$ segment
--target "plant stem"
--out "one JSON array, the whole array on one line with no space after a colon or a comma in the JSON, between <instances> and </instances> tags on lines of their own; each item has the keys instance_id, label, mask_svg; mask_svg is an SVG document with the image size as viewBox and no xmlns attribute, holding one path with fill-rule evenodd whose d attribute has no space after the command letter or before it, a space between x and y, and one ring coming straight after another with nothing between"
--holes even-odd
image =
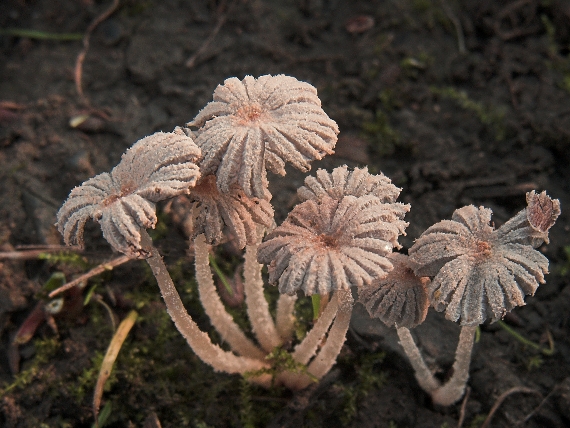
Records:
<instances>
[{"instance_id":1,"label":"plant stem","mask_svg":"<svg viewBox=\"0 0 570 428\"><path fill-rule=\"evenodd\" d=\"M327 341L315 358L308 367L308 372L320 380L331 368L334 364L338 355L339 354L346 339L346 334L349 326L354 304L354 300L352 296L352 290L339 290L336 292L338 301L338 311L332 326L327 337Z\"/></svg>"},{"instance_id":2,"label":"plant stem","mask_svg":"<svg viewBox=\"0 0 570 428\"><path fill-rule=\"evenodd\" d=\"M297 300L297 295L291 296L285 294L280 294L277 302L276 317L276 329L284 343L291 341L293 336L295 318L293 314L296 300Z\"/></svg>"},{"instance_id":3,"label":"plant stem","mask_svg":"<svg viewBox=\"0 0 570 428\"><path fill-rule=\"evenodd\" d=\"M306 365L315 354L321 342L338 312L338 298L336 295L329 302L324 311L313 327L307 334L301 343L296 346L292 356L296 362Z\"/></svg>"},{"instance_id":4,"label":"plant stem","mask_svg":"<svg viewBox=\"0 0 570 428\"><path fill-rule=\"evenodd\" d=\"M269 311L268 303L264 294L264 285L261 273L262 265L257 262L257 251L259 243L251 245L247 245L244 258L244 286L245 298L248 316L252 326L253 331L262 348L267 352L271 352L275 348L281 346L283 343ZM258 242L261 242L262 230L258 230Z\"/></svg>"},{"instance_id":5,"label":"plant stem","mask_svg":"<svg viewBox=\"0 0 570 428\"><path fill-rule=\"evenodd\" d=\"M222 283L224 287L230 296L234 296L234 291L228 282L226 277L220 268L215 259L216 258L211 255L209 255L209 263L212 268Z\"/></svg>"},{"instance_id":6,"label":"plant stem","mask_svg":"<svg viewBox=\"0 0 570 428\"><path fill-rule=\"evenodd\" d=\"M550 346L548 349L543 347L536 343L526 338L516 331L503 321L501 319L496 323L516 339L523 344L539 351L543 354L549 356L553 355L555 351L554 344L552 338L549 333L549 342Z\"/></svg>"}]
</instances>

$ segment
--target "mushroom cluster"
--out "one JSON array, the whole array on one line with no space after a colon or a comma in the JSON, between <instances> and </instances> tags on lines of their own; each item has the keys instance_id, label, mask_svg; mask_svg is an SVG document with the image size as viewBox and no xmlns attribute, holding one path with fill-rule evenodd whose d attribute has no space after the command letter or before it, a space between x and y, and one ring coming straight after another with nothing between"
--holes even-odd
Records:
<instances>
[{"instance_id":1,"label":"mushroom cluster","mask_svg":"<svg viewBox=\"0 0 570 428\"><path fill-rule=\"evenodd\" d=\"M431 394L434 403L446 406L454 403L462 397L466 385L475 332L478 326L488 320L492 322L501 319L516 306L524 305L524 295L533 295L548 272L548 259L535 248L548 241L548 232L560 214L560 202L551 198L544 192L537 194L533 191L527 194L527 207L496 230L491 224L492 210L482 207L468 206L455 210L451 220L443 220L430 227L420 236L409 250L409 257L398 255L400 262L388 277L379 281L360 295L360 300L366 307L371 315L380 319L389 325L396 325L400 341L415 371L418 382L422 388ZM419 323L427 301L436 311L444 312L447 319L459 322L462 327L456 353L452 376L443 384L434 377L427 367L408 329ZM402 299L404 291L407 295L404 303Z\"/></svg>"},{"instance_id":2,"label":"mushroom cluster","mask_svg":"<svg viewBox=\"0 0 570 428\"><path fill-rule=\"evenodd\" d=\"M99 174L73 189L57 215L57 224L66 244L83 244L84 227L89 218L101 224L103 235L115 250L147 262L155 276L170 316L195 353L215 370L241 374L249 380L268 387L276 383L298 390L323 377L333 366L345 340L353 307L353 290L372 316L395 328L422 387L431 394L436 404L450 405L458 399L465 389L475 327L484 321L501 319L511 309L524 304L524 296L535 292L548 270L548 259L534 248L548 241L548 232L561 212L559 202L542 193L529 192L526 208L498 229L490 225L491 210L470 205L456 210L451 220L443 220L426 230L405 256L398 241L408 225L403 219L411 206L396 201L401 191L383 174L370 174L366 168L336 167L331 173L319 168L298 190L299 202L279 227L275 223L267 172L284 175L286 162L306 173L312 161L333 153L339 131L336 123L324 113L315 87L289 76L267 76L228 79L216 88L212 99L185 128L177 128L172 132L158 132L135 143L111 172ZM162 259L146 230L157 225L156 203L175 196L186 197L195 257L195 272L201 303L222 340L232 349L225 351L200 329L187 312ZM430 305L462 325L453 376L443 385L427 368L409 330L424 321ZM244 253L243 282L247 312L254 337L241 330L227 310L216 289L210 266L211 248L231 238ZM299 343L293 343L296 300L301 296L321 296L322 309L312 328ZM270 283L276 285L281 293L274 319L265 298L262 268L267 265ZM271 357L277 352L291 359L286 369L272 366Z\"/></svg>"}]
</instances>

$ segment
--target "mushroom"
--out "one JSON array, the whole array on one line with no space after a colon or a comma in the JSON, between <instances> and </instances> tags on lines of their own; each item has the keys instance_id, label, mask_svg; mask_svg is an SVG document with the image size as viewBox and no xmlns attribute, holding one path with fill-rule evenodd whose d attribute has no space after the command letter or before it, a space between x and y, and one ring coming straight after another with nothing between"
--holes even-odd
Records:
<instances>
[{"instance_id":1,"label":"mushroom","mask_svg":"<svg viewBox=\"0 0 570 428\"><path fill-rule=\"evenodd\" d=\"M172 133L156 133L137 142L123 156L120 163L110 173L102 173L73 189L57 215L59 231L63 234L66 244L83 243L83 229L88 219L92 218L101 224L104 236L114 248L132 258L145 258L156 278L169 313L175 324L196 354L216 370L241 374L268 368L267 361L243 356L239 357L213 344L207 334L202 332L185 309L166 267L161 257L145 229L156 225L155 202L188 192L200 176L196 163L202 153L190 137L178 128ZM266 386L270 379L267 375L252 379Z\"/></svg>"},{"instance_id":2,"label":"mushroom","mask_svg":"<svg viewBox=\"0 0 570 428\"><path fill-rule=\"evenodd\" d=\"M198 127L196 143L204 152L204 158L200 165L202 175L216 174L218 187L223 194L229 192L232 184L237 183L248 197L264 198L267 190L266 168L279 175L285 175L285 163L290 162L294 167L303 171L309 171L311 161L332 153L337 140L338 126L323 110L315 88L310 84L285 75L265 75L258 78L247 76L241 81L234 77L228 79L214 91L213 101L207 104L187 126Z\"/></svg>"},{"instance_id":3,"label":"mushroom","mask_svg":"<svg viewBox=\"0 0 570 428\"><path fill-rule=\"evenodd\" d=\"M374 279L386 276L393 266L387 257L398 244L398 236L403 233L407 224L401 220L408 208L404 205L388 204L376 196L362 192L359 197L340 191L333 192L334 198L326 191L297 205L282 224L268 234L258 250L258 261L268 264L270 283L277 283L281 293L292 295L301 290L305 295L334 293L333 297L309 334L294 350L293 359L306 365L315 353L320 342L334 319L325 344L318 355L308 366L308 373L320 378L332 367L344 342L352 311L353 301L351 287L369 285ZM310 380L300 378L287 381L300 388L306 386ZM334 170L332 175L341 175L337 172L346 171L346 166ZM326 173L318 171L322 178Z\"/></svg>"},{"instance_id":4,"label":"mushroom","mask_svg":"<svg viewBox=\"0 0 570 428\"><path fill-rule=\"evenodd\" d=\"M444 220L428 228L416 241L409 253L416 275L433 277L429 289L431 303L437 311L444 311L447 319L459 322L462 327L453 368L453 375L445 385L430 392L435 404L451 405L462 397L468 377L469 364L475 331L478 325L489 319L493 322L501 318L515 307L524 305L524 295L534 294L540 283L544 283L544 274L548 273L548 259L534 248L548 241L548 231L560 213L560 201L551 199L544 191L538 195L533 191L527 194L527 207L497 230L490 225L492 210L483 207L467 206L454 211L452 220Z\"/></svg>"},{"instance_id":5,"label":"mushroom","mask_svg":"<svg viewBox=\"0 0 570 428\"><path fill-rule=\"evenodd\" d=\"M394 268L383 278L377 279L369 286L358 289L359 302L365 306L371 317L378 318L388 326L395 326L399 328L412 328L422 323L425 319L429 306L427 287L430 281L428 277L417 277L409 266L408 256L395 252L387 256Z\"/></svg>"},{"instance_id":6,"label":"mushroom","mask_svg":"<svg viewBox=\"0 0 570 428\"><path fill-rule=\"evenodd\" d=\"M73 189L57 215L57 227L62 234L67 245L77 244L83 246L83 229L89 217L100 223L105 239L117 250L133 258L144 258L146 254L141 246L140 228L154 228L156 224L155 203L179 194L188 193L200 175L196 162L200 156L200 149L177 128L174 133L159 132L138 141L123 155L120 163L109 173L103 173L89 179L80 186Z\"/></svg>"},{"instance_id":7,"label":"mushroom","mask_svg":"<svg viewBox=\"0 0 570 428\"><path fill-rule=\"evenodd\" d=\"M273 218L274 212L270 202L270 194L265 198L248 197L243 190L234 184L227 193L221 193L216 186L216 176L211 174L199 179L188 198L192 201L191 211L193 230L193 238L204 232L207 244L216 245L221 243L228 234L223 232L226 227L229 233L236 237L236 244L239 249L243 249L247 245L255 244L259 239L257 231L258 225L268 229L273 226L274 222Z\"/></svg>"},{"instance_id":8,"label":"mushroom","mask_svg":"<svg viewBox=\"0 0 570 428\"><path fill-rule=\"evenodd\" d=\"M442 385L431 373L427 367L414 341L409 329L421 324L425 319L430 304L428 294L429 278L416 276L410 266L409 256L398 253L393 253L388 256L395 268L384 278L374 281L370 286L359 289L359 302L365 306L371 317L378 318L388 326L395 326L400 342L414 369L419 384L425 391L434 391Z\"/></svg>"},{"instance_id":9,"label":"mushroom","mask_svg":"<svg viewBox=\"0 0 570 428\"><path fill-rule=\"evenodd\" d=\"M335 199L340 199L345 196L354 196L358 197L368 195L376 196L381 202L391 204L395 202L400 193L401 189L392 184L390 179L381 173L376 175L368 173L368 167L360 168L356 168L352 171L348 171L347 164L336 168L330 173L323 169L317 169L315 177L309 176L304 181L305 185L298 189L298 196L303 200L317 200L326 195Z\"/></svg>"}]
</instances>

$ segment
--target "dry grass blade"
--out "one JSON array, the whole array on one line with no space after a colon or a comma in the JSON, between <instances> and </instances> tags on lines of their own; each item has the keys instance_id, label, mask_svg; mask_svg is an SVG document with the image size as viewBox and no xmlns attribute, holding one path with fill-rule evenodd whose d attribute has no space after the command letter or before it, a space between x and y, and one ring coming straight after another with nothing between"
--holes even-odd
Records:
<instances>
[{"instance_id":1,"label":"dry grass blade","mask_svg":"<svg viewBox=\"0 0 570 428\"><path fill-rule=\"evenodd\" d=\"M124 341L134 324L138 316L137 312L133 310L127 316L120 324L109 345L101 366L94 392L93 403L93 410L96 426L98 426L98 413L100 406L104 386L111 373L116 359Z\"/></svg>"},{"instance_id":2,"label":"dry grass blade","mask_svg":"<svg viewBox=\"0 0 570 428\"><path fill-rule=\"evenodd\" d=\"M48 297L52 298L57 295L87 280L92 277L100 274L107 270L111 270L115 267L120 265L130 260L131 260L128 256L122 255L108 262L103 263L99 265L92 269L88 272L52 291L48 296Z\"/></svg>"},{"instance_id":3,"label":"dry grass blade","mask_svg":"<svg viewBox=\"0 0 570 428\"><path fill-rule=\"evenodd\" d=\"M196 64L199 57L206 52L224 24L225 24L227 18L227 14L223 14L219 16L216 24L210 35L207 38L198 50L186 61L185 66L189 69L194 68Z\"/></svg>"},{"instance_id":4,"label":"dry grass blade","mask_svg":"<svg viewBox=\"0 0 570 428\"><path fill-rule=\"evenodd\" d=\"M82 70L84 61L89 48L90 36L97 26L111 16L115 12L119 5L119 0L114 0L111 6L94 20L89 26L83 38L83 48L77 56L74 73L74 78L76 89L80 97L83 98L82 79Z\"/></svg>"},{"instance_id":5,"label":"dry grass blade","mask_svg":"<svg viewBox=\"0 0 570 428\"><path fill-rule=\"evenodd\" d=\"M56 253L64 251L73 251L80 252L83 250L78 246L47 245L42 246L33 246L29 248L17 248L13 251L6 251L0 252L0 260L6 259L17 260L30 260L38 258L41 255L45 253Z\"/></svg>"}]
</instances>

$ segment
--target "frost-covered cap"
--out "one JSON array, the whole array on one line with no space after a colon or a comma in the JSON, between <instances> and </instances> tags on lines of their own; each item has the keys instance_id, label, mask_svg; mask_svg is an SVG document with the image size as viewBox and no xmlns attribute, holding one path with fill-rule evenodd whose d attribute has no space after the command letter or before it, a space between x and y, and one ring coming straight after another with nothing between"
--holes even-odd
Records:
<instances>
[{"instance_id":1,"label":"frost-covered cap","mask_svg":"<svg viewBox=\"0 0 570 428\"><path fill-rule=\"evenodd\" d=\"M559 214L559 202L544 195L541 204L556 207L545 211L550 220L533 220L534 226L530 224L527 210L536 211L535 192L530 192L527 196L529 206L496 230L490 224L492 210L483 207L467 206L455 211L451 220L444 220L428 228L408 251L417 275L434 277L429 288L432 304L437 311L445 311L446 318L471 326L481 324L488 318L494 321L501 318L514 307L524 305L524 295L534 294L540 283L544 283L544 274L548 273L548 259L532 247L547 239L547 233ZM536 224L549 225L537 229Z\"/></svg>"},{"instance_id":2,"label":"frost-covered cap","mask_svg":"<svg viewBox=\"0 0 570 428\"><path fill-rule=\"evenodd\" d=\"M384 203L394 203L399 195L401 189L392 184L391 180L382 173L376 174L370 174L367 167L361 168L356 168L349 172L347 164L336 168L330 173L323 169L317 169L315 177L310 176L305 179L305 185L299 188L297 192L299 196L302 200L312 199L317 200L324 195L337 199L350 195L358 197L366 195L373 195L377 197Z\"/></svg>"},{"instance_id":3,"label":"frost-covered cap","mask_svg":"<svg viewBox=\"0 0 570 428\"><path fill-rule=\"evenodd\" d=\"M90 218L100 223L105 239L117 250L133 258L144 257L140 242L140 228L154 228L156 223L155 202L188 192L201 174L195 162L200 158L201 150L178 128L172 133L157 132L136 142L123 156L119 164L109 173L103 173L89 179L79 186L74 188L57 214L57 226L67 245L74 244L83 245L83 235L85 223Z\"/></svg>"},{"instance_id":4,"label":"frost-covered cap","mask_svg":"<svg viewBox=\"0 0 570 428\"><path fill-rule=\"evenodd\" d=\"M273 219L274 211L268 199L262 198L248 197L242 189L235 184L231 186L228 193L221 193L216 186L216 176L208 175L201 178L193 189L189 197L193 204L193 238L204 232L208 244L216 245L224 241L224 227L237 238L237 248L243 248L247 245L257 243L257 224L269 229L274 223Z\"/></svg>"},{"instance_id":5,"label":"frost-covered cap","mask_svg":"<svg viewBox=\"0 0 570 428\"><path fill-rule=\"evenodd\" d=\"M247 76L241 81L234 77L225 80L223 85L219 85L214 92L213 101L207 104L188 125L198 127L196 143L203 150L204 158L200 165L203 174L216 174L218 187L223 194L229 192L231 185L237 183L249 197L264 198L266 190L266 169L284 176L286 162L303 171L310 170L310 162L332 153L337 140L338 126L323 110L315 88L309 84L285 75L265 75L258 78Z\"/></svg>"},{"instance_id":6,"label":"frost-covered cap","mask_svg":"<svg viewBox=\"0 0 570 428\"><path fill-rule=\"evenodd\" d=\"M379 319L389 326L412 328L422 323L425 319L430 303L428 297L428 291L429 277L417 277L409 266L408 261L408 256L398 253L392 253L388 257L394 268L386 277L375 280L372 284L358 289L359 302L365 306L371 317Z\"/></svg>"},{"instance_id":7,"label":"frost-covered cap","mask_svg":"<svg viewBox=\"0 0 570 428\"><path fill-rule=\"evenodd\" d=\"M339 201L324 195L319 201L308 200L296 206L281 225L268 234L258 250L258 262L269 264L269 282L278 284L280 293L292 295L298 290L302 290L306 295L330 293L335 290L346 290L353 286L360 286L371 283L375 278L384 277L393 267L387 256L397 244L398 236L403 233L407 224L400 219L406 211L404 206L402 216L395 215L391 207L380 202L379 198L369 195L360 197L346 196Z\"/></svg>"}]
</instances>

